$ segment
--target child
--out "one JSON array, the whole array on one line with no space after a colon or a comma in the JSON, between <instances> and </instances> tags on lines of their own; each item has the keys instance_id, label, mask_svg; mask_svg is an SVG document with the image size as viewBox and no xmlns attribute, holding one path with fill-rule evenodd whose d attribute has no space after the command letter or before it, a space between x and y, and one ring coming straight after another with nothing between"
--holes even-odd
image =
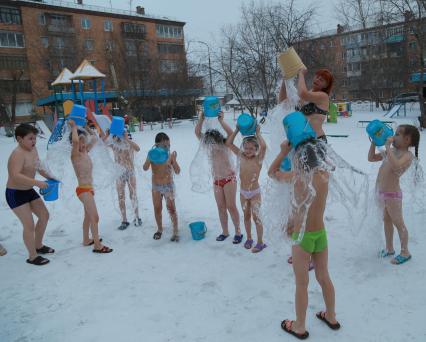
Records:
<instances>
[{"instance_id":1,"label":"child","mask_svg":"<svg viewBox=\"0 0 426 342\"><path fill-rule=\"evenodd\" d=\"M174 150L170 155L168 160L163 164L154 164L147 158L143 166L143 170L146 171L151 167L152 171L152 196L157 226L157 231L152 238L156 240L160 240L163 232L162 217L162 199L165 198L166 202L166 206L172 221L173 227L173 233L171 239L172 242L179 242L178 227L178 220L175 202L175 189L172 172L179 174L180 172L180 167L176 159L178 154ZM167 134L161 132L156 135L155 140L155 146L170 150L170 140Z\"/></svg>"},{"instance_id":2,"label":"child","mask_svg":"<svg viewBox=\"0 0 426 342\"><path fill-rule=\"evenodd\" d=\"M228 223L228 211L235 227L235 234L233 242L235 244L241 243L243 236L240 229L240 222L239 213L236 204L236 198L237 186L235 172L230 160L228 153L228 149L225 144L226 140L222 134L217 130L207 130L203 135L201 132L204 119L204 115L201 111L198 122L195 128L195 133L197 137L201 142L209 147L210 158L212 163L212 168L215 198L219 214L220 221L223 233L216 238L216 241L223 241L229 236ZM219 122L229 137L232 133L232 129L224 122L223 115L221 111L218 118Z\"/></svg>"},{"instance_id":3,"label":"child","mask_svg":"<svg viewBox=\"0 0 426 342\"><path fill-rule=\"evenodd\" d=\"M76 189L77 196L82 203L84 208L83 233L83 245L87 246L94 245L93 253L109 253L114 250L101 244L101 239L99 238L98 229L99 218L94 196L92 172L93 167L91 158L88 153L96 142L95 136L89 133L91 141L87 142L89 138L86 132L77 128L76 124L73 120L69 120L69 124L72 130L70 138L72 144L71 159L72 163L78 182L78 186ZM92 234L92 239L89 238L89 227Z\"/></svg>"},{"instance_id":4,"label":"child","mask_svg":"<svg viewBox=\"0 0 426 342\"><path fill-rule=\"evenodd\" d=\"M379 199L383 204L384 210L384 228L386 243L386 249L382 250L380 254L383 257L394 256L395 252L393 245L393 226L397 227L401 245L401 250L400 254L391 260L391 264L402 264L411 259L411 255L408 249L408 232L403 219L402 208L402 194L399 182L401 175L408 169L412 162L413 158L412 153L408 150L410 146L415 146L415 157L418 158L418 151L420 136L418 129L414 126L410 125L400 125L397 129L394 137L390 137L385 144L386 151L384 155L375 152L375 146L372 141L367 159L371 162L383 161L379 171L376 184L376 188Z\"/></svg>"},{"instance_id":5,"label":"child","mask_svg":"<svg viewBox=\"0 0 426 342\"><path fill-rule=\"evenodd\" d=\"M20 124L15 131L15 135L18 145L11 154L8 161L8 178L6 192L6 200L9 206L22 223L23 227L23 237L24 243L29 253L29 257L26 261L30 264L40 266L49 263L48 259L38 255L54 253L54 249L50 247L43 245L43 238L49 218L49 213L40 197L33 188L35 186L41 189L46 189L49 185L45 182L34 179L37 170L44 177L48 179L54 178L46 171L41 168L37 148L35 147L38 130L29 124ZM37 216L37 222L34 226L33 214Z\"/></svg>"},{"instance_id":6,"label":"child","mask_svg":"<svg viewBox=\"0 0 426 342\"><path fill-rule=\"evenodd\" d=\"M130 198L134 207L135 217L133 222L135 226L142 226L142 221L139 216L138 203L136 189L136 182L134 162L134 153L140 151L140 147L130 139L127 130L124 134L124 140L114 135L113 139L115 143L123 145L118 147L113 144L108 145L113 149L115 162L124 168L124 172L116 182L120 210L122 218L122 222L118 229L120 230L124 230L129 226L129 222L127 221L125 199L125 186L128 186ZM109 137L109 132L107 132L105 139Z\"/></svg>"},{"instance_id":7,"label":"child","mask_svg":"<svg viewBox=\"0 0 426 342\"><path fill-rule=\"evenodd\" d=\"M251 249L253 253L257 253L263 250L267 246L263 242L263 226L260 217L261 195L261 191L259 183L259 178L266 150L266 144L260 133L260 126L257 124L256 132L256 136L251 136L243 138L243 147L241 151L233 142L240 128L237 126L233 133L228 138L226 144L237 156L240 156L240 200L244 215L244 222L247 235L247 239L244 245L245 249ZM253 242L251 231L251 218L252 216L256 226L257 236L257 244L252 248Z\"/></svg>"}]
</instances>

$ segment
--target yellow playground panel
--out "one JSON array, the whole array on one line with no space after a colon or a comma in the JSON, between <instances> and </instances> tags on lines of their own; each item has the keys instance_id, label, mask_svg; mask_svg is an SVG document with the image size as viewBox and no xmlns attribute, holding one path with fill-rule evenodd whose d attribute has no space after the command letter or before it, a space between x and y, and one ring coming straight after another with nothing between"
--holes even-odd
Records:
<instances>
[{"instance_id":1,"label":"yellow playground panel","mask_svg":"<svg viewBox=\"0 0 426 342\"><path fill-rule=\"evenodd\" d=\"M71 100L67 100L63 102L64 114L65 117L70 114L71 111L74 104L75 103Z\"/></svg>"},{"instance_id":2,"label":"yellow playground panel","mask_svg":"<svg viewBox=\"0 0 426 342\"><path fill-rule=\"evenodd\" d=\"M338 116L344 117L348 117L352 116L351 103L352 102L337 102L336 104L337 108Z\"/></svg>"}]
</instances>

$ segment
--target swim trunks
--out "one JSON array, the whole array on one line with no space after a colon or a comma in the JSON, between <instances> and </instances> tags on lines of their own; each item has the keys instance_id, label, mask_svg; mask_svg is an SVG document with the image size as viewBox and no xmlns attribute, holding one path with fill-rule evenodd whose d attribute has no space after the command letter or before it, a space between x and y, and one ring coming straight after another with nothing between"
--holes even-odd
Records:
<instances>
[{"instance_id":1,"label":"swim trunks","mask_svg":"<svg viewBox=\"0 0 426 342\"><path fill-rule=\"evenodd\" d=\"M18 207L27 203L29 203L40 198L40 197L34 189L25 190L21 190L6 188L6 193L5 191L6 199L7 203L11 209L17 208Z\"/></svg>"},{"instance_id":2,"label":"swim trunks","mask_svg":"<svg viewBox=\"0 0 426 342\"><path fill-rule=\"evenodd\" d=\"M318 253L324 251L328 245L327 240L327 236L326 231L323 227L323 229L316 231L305 231L299 245L305 252L310 253ZM292 240L297 241L299 236L299 232L292 232Z\"/></svg>"},{"instance_id":3,"label":"swim trunks","mask_svg":"<svg viewBox=\"0 0 426 342\"><path fill-rule=\"evenodd\" d=\"M247 200L249 200L256 196L256 195L261 194L261 189L260 187L254 190L248 190L240 189L240 194Z\"/></svg>"},{"instance_id":4,"label":"swim trunks","mask_svg":"<svg viewBox=\"0 0 426 342\"><path fill-rule=\"evenodd\" d=\"M214 185L222 188L227 184L236 181L236 178L235 174L233 174L227 177L222 179L214 180Z\"/></svg>"},{"instance_id":5,"label":"swim trunks","mask_svg":"<svg viewBox=\"0 0 426 342\"><path fill-rule=\"evenodd\" d=\"M174 197L175 187L174 188L174 183L160 184L154 184L153 182L152 187L152 191L155 192L159 192L162 196L167 197Z\"/></svg>"},{"instance_id":6,"label":"swim trunks","mask_svg":"<svg viewBox=\"0 0 426 342\"><path fill-rule=\"evenodd\" d=\"M76 188L76 194L78 198L81 194L82 194L87 192L92 194L93 197L94 195L94 190L92 185L81 185Z\"/></svg>"}]
</instances>

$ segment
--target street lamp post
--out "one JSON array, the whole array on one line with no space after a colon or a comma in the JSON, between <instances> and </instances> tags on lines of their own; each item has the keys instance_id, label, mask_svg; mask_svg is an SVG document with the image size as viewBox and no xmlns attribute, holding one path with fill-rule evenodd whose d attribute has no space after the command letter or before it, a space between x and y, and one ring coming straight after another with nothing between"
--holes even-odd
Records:
<instances>
[{"instance_id":1,"label":"street lamp post","mask_svg":"<svg viewBox=\"0 0 426 342\"><path fill-rule=\"evenodd\" d=\"M212 96L213 94L213 89L212 76L211 61L210 52L210 48L208 44L202 41L197 41L197 42L206 46L207 46L208 52L208 64L209 72L210 88L210 92Z\"/></svg>"}]
</instances>

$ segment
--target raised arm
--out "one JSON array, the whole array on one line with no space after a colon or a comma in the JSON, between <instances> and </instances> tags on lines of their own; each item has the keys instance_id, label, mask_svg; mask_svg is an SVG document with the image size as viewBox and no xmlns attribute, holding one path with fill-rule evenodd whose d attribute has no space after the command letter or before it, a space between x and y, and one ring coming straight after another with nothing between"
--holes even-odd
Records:
<instances>
[{"instance_id":1,"label":"raised arm","mask_svg":"<svg viewBox=\"0 0 426 342\"><path fill-rule=\"evenodd\" d=\"M383 160L383 158L382 154L374 152L376 151L376 147L374 143L372 141L370 147L368 154L368 161L371 162L377 162Z\"/></svg>"},{"instance_id":2,"label":"raised arm","mask_svg":"<svg viewBox=\"0 0 426 342\"><path fill-rule=\"evenodd\" d=\"M258 140L259 146L259 158L262 162L264 158L266 153L267 145L260 132L260 125L257 125L256 130L256 135Z\"/></svg>"},{"instance_id":3,"label":"raised arm","mask_svg":"<svg viewBox=\"0 0 426 342\"><path fill-rule=\"evenodd\" d=\"M133 141L129 139L127 130L124 134L124 138L125 140L134 151L139 152L140 150L140 149L139 145L134 142Z\"/></svg>"},{"instance_id":4,"label":"raised arm","mask_svg":"<svg viewBox=\"0 0 426 342\"><path fill-rule=\"evenodd\" d=\"M228 137L226 141L226 146L228 146L231 150L231 151L237 155L238 155L242 152L240 150L234 143L235 138L239 131L239 129L238 125L237 125L234 131Z\"/></svg>"},{"instance_id":5,"label":"raised arm","mask_svg":"<svg viewBox=\"0 0 426 342\"><path fill-rule=\"evenodd\" d=\"M200 112L199 119L195 127L195 134L199 140L201 139L202 135L201 130L202 132L202 128L204 121L204 113L202 112Z\"/></svg>"},{"instance_id":6,"label":"raised arm","mask_svg":"<svg viewBox=\"0 0 426 342\"><path fill-rule=\"evenodd\" d=\"M74 121L73 120L69 120L69 124L71 128L71 134L72 140L71 138L72 147L71 154L73 155L77 155L79 152L79 136L77 131L77 127Z\"/></svg>"},{"instance_id":7,"label":"raised arm","mask_svg":"<svg viewBox=\"0 0 426 342\"><path fill-rule=\"evenodd\" d=\"M287 94L286 90L285 81L283 80L281 84L280 90L278 96L278 103L280 103L287 99Z\"/></svg>"},{"instance_id":8,"label":"raised arm","mask_svg":"<svg viewBox=\"0 0 426 342\"><path fill-rule=\"evenodd\" d=\"M271 165L268 171L268 176L272 178L278 179L280 178L278 173L282 173L280 170L280 166L285 157L290 153L291 147L288 140L283 140L285 141L281 144L281 148L280 152L274 160Z\"/></svg>"},{"instance_id":9,"label":"raised arm","mask_svg":"<svg viewBox=\"0 0 426 342\"><path fill-rule=\"evenodd\" d=\"M219 114L218 118L219 122L220 123L222 127L225 131L228 137L233 133L232 129L230 127L224 120L224 114L222 110Z\"/></svg>"},{"instance_id":10,"label":"raised arm","mask_svg":"<svg viewBox=\"0 0 426 342\"><path fill-rule=\"evenodd\" d=\"M307 73L307 69L306 68L302 68L299 72L298 77L298 94L301 99L308 102L312 102L318 105L320 104L324 104L328 103L329 99L328 95L324 92L322 91L318 91L314 92L307 89L305 78L305 74Z\"/></svg>"},{"instance_id":11,"label":"raised arm","mask_svg":"<svg viewBox=\"0 0 426 342\"><path fill-rule=\"evenodd\" d=\"M35 186L40 187L38 188L44 189L48 187L48 183L34 179L29 177L22 173L22 168L23 170L25 160L22 154L15 152L13 152L9 159L8 164L8 171L9 175L14 181L16 183L29 188Z\"/></svg>"},{"instance_id":12,"label":"raised arm","mask_svg":"<svg viewBox=\"0 0 426 342\"><path fill-rule=\"evenodd\" d=\"M171 164L175 173L176 174L180 174L181 169L177 161L177 152L175 151L173 151L171 155Z\"/></svg>"}]
</instances>

